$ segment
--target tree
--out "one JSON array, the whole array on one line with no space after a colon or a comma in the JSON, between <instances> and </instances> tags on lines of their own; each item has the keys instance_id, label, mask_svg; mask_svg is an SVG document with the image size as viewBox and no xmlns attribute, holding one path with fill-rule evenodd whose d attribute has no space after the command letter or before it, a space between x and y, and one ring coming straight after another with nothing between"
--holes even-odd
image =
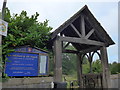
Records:
<instances>
[{"instance_id":1,"label":"tree","mask_svg":"<svg viewBox=\"0 0 120 90\"><path fill-rule=\"evenodd\" d=\"M110 63L110 68L111 74L116 74L120 73L120 63L114 62L111 64Z\"/></svg>"},{"instance_id":2,"label":"tree","mask_svg":"<svg viewBox=\"0 0 120 90\"><path fill-rule=\"evenodd\" d=\"M63 60L62 61L63 65L62 63L63 70L63 74L67 75L71 75L75 74L76 70L77 72L76 65L76 55L74 54L65 54L67 53L63 54L62 58Z\"/></svg>"},{"instance_id":3,"label":"tree","mask_svg":"<svg viewBox=\"0 0 120 90\"><path fill-rule=\"evenodd\" d=\"M63 74L67 75L71 75L75 74L76 70L77 72L76 66L77 68L76 63L76 59L77 59L75 54L65 53L63 54L62 55L62 64L63 70ZM75 50L75 48L71 45L70 45L66 47L66 49L73 50ZM65 44L67 43L63 42L64 46L65 46Z\"/></svg>"},{"instance_id":4,"label":"tree","mask_svg":"<svg viewBox=\"0 0 120 90\"><path fill-rule=\"evenodd\" d=\"M34 47L43 48L41 49L46 49L46 41L50 39L49 38L50 32L49 32L52 28L48 26L48 20L46 20L42 23L43 22L38 22L37 19L39 15L36 11L36 14L32 15L31 17L27 16L27 12L25 11L23 11L19 14L21 15L15 14L12 16L11 17L10 11L7 7L5 14L5 21L7 21L9 23L8 28L8 33L7 37L3 37L3 55L5 55L10 52L8 51L12 48L14 48L18 46L25 45L30 45Z\"/></svg>"},{"instance_id":5,"label":"tree","mask_svg":"<svg viewBox=\"0 0 120 90\"><path fill-rule=\"evenodd\" d=\"M100 60L96 60L92 62L92 73L101 73L102 71L102 65ZM86 74L90 73L90 64L86 57L85 56L83 62L84 60L84 62L82 66L83 70L83 73Z\"/></svg>"},{"instance_id":6,"label":"tree","mask_svg":"<svg viewBox=\"0 0 120 90\"><path fill-rule=\"evenodd\" d=\"M101 73L102 71L102 65L100 60L97 60L93 62L92 65L92 69L94 73Z\"/></svg>"},{"instance_id":7,"label":"tree","mask_svg":"<svg viewBox=\"0 0 120 90\"><path fill-rule=\"evenodd\" d=\"M90 73L90 65L88 60L86 56L85 58L84 56L82 64L82 68L83 74L87 74Z\"/></svg>"}]
</instances>

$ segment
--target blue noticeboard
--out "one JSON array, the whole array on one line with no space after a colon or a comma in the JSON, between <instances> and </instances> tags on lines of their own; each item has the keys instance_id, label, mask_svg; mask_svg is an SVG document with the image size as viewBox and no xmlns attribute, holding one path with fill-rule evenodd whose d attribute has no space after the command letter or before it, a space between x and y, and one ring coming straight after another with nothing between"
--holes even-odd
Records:
<instances>
[{"instance_id":1,"label":"blue noticeboard","mask_svg":"<svg viewBox=\"0 0 120 90\"><path fill-rule=\"evenodd\" d=\"M11 53L10 54L8 57L8 60L10 61L6 62L6 64L5 73L9 76L38 76L38 64L39 54L32 53L34 54L29 53L15 52Z\"/></svg>"}]
</instances>

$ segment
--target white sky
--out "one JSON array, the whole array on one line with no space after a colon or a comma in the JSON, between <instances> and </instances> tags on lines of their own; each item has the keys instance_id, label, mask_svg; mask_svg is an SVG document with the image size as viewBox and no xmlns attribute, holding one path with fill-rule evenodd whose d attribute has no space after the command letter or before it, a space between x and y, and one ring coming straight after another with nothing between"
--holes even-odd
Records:
<instances>
[{"instance_id":1,"label":"white sky","mask_svg":"<svg viewBox=\"0 0 120 90\"><path fill-rule=\"evenodd\" d=\"M18 13L18 14L23 10L27 11L27 12L29 16L35 14L35 12L38 12L40 15L38 19L41 23L42 22L46 19L50 20L49 21L49 25L54 29L58 27L64 22L68 19L73 15L85 5L89 6L88 7L95 17L101 24L105 29L106 31L110 36L116 44L112 46L111 45L108 49L109 62L118 61L118 0L102 0L104 1L98 0L94 0L88 1L90 0L84 0L84 2L81 0L18 0L7 0L7 7L10 9L11 13ZM2 8L2 6L3 0L0 0L0 8Z\"/></svg>"}]
</instances>

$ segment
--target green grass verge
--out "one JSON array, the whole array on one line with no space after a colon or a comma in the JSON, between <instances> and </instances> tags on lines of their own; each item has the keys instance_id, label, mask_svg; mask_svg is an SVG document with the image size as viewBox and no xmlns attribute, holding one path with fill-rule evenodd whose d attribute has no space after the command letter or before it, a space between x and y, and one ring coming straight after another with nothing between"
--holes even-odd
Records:
<instances>
[{"instance_id":1,"label":"green grass verge","mask_svg":"<svg viewBox=\"0 0 120 90\"><path fill-rule=\"evenodd\" d=\"M74 74L75 75L63 75L62 77L64 82L64 77L65 77L67 84L67 88L70 88L70 84L72 80L73 81L76 88L77 88L77 82L76 84L77 78L78 77Z\"/></svg>"}]
</instances>

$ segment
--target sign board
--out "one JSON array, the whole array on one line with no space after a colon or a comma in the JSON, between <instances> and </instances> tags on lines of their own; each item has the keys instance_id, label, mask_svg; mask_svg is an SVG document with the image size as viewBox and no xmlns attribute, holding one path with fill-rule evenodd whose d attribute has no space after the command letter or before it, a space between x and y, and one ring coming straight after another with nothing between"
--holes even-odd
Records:
<instances>
[{"instance_id":1,"label":"sign board","mask_svg":"<svg viewBox=\"0 0 120 90\"><path fill-rule=\"evenodd\" d=\"M8 55L8 60L10 61L6 62L6 68L5 73L9 76L38 76L38 59L39 55L37 54L24 53L12 52L14 53L10 53L9 57Z\"/></svg>"},{"instance_id":2,"label":"sign board","mask_svg":"<svg viewBox=\"0 0 120 90\"><path fill-rule=\"evenodd\" d=\"M39 49L34 48L27 46L24 46L17 48L14 50L16 51L11 53L7 56L8 60L6 61L5 72L8 76L35 76L44 75L48 75L48 56L47 52L43 51Z\"/></svg>"},{"instance_id":3,"label":"sign board","mask_svg":"<svg viewBox=\"0 0 120 90\"><path fill-rule=\"evenodd\" d=\"M7 22L0 19L0 34L4 36L7 36L7 31L8 23Z\"/></svg>"},{"instance_id":4,"label":"sign board","mask_svg":"<svg viewBox=\"0 0 120 90\"><path fill-rule=\"evenodd\" d=\"M45 52L41 50L29 47L21 47L23 48L18 48L14 50L16 51L11 53L7 56L8 60L9 61L6 61L5 73L9 76L35 76L44 75L48 75L48 54Z\"/></svg>"}]
</instances>

